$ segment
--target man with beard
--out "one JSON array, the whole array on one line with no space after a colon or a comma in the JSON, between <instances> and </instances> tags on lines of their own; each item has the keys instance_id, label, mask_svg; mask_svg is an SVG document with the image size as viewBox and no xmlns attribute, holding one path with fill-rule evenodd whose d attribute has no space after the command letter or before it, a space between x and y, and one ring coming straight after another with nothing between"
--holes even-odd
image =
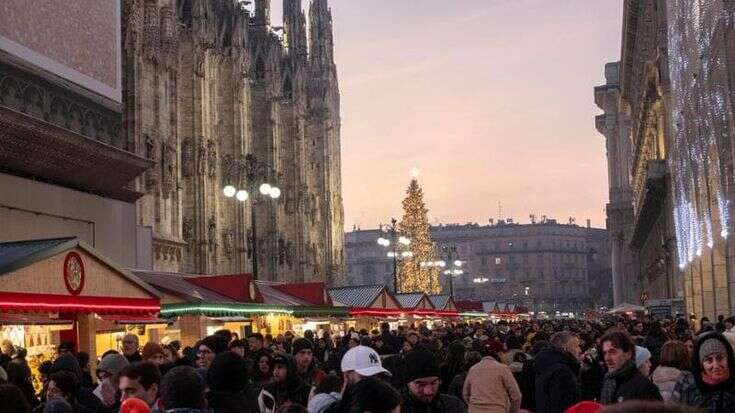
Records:
<instances>
[{"instance_id":1,"label":"man with beard","mask_svg":"<svg viewBox=\"0 0 735 413\"><path fill-rule=\"evenodd\" d=\"M405 380L407 384L404 393L404 404L401 411L405 413L428 413L461 412L467 411L461 399L445 394L440 394L439 389L441 382L439 365L431 352L421 347L408 353L406 357Z\"/></svg>"}]
</instances>

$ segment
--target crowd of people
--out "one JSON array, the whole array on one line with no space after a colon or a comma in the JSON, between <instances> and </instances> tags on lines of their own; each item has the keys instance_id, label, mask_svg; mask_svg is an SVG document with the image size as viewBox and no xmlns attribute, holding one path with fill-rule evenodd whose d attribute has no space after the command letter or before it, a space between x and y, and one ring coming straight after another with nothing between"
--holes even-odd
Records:
<instances>
[{"instance_id":1,"label":"crowd of people","mask_svg":"<svg viewBox=\"0 0 735 413\"><path fill-rule=\"evenodd\" d=\"M53 362L45 362L38 368L43 387L38 394L34 389L24 350L3 341L0 362L0 413L134 413L132 401L155 413L249 413L294 412L324 413L359 412L385 413L404 412L535 413L636 412L735 412L735 318L721 318L714 325L705 318L696 323L681 317L658 320L643 318L613 318L602 320L537 320L514 322L447 323L430 328L422 324L391 330L387 322L374 331L352 329L339 337L307 330L301 338L289 332L275 336L254 333L242 339L235 333L223 329L185 349L176 341L165 344L150 342L141 347L137 335L125 335L121 350L105 352L91 371L89 354L75 351L73 343L62 343Z\"/></svg>"}]
</instances>

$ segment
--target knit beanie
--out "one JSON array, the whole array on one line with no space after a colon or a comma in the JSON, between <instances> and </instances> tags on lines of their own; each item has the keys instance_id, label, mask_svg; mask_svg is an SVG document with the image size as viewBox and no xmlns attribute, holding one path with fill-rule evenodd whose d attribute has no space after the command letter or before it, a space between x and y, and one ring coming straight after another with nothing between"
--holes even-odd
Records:
<instances>
[{"instance_id":1,"label":"knit beanie","mask_svg":"<svg viewBox=\"0 0 735 413\"><path fill-rule=\"evenodd\" d=\"M235 353L227 351L217 355L213 361L207 372L207 383L210 389L214 391L241 392L245 390L248 384L248 364L243 357Z\"/></svg>"},{"instance_id":2,"label":"knit beanie","mask_svg":"<svg viewBox=\"0 0 735 413\"><path fill-rule=\"evenodd\" d=\"M76 376L79 381L82 377L82 372L81 368L77 359L74 355L70 354L65 354L58 357L54 362L52 366L51 373L62 371L67 371L72 373Z\"/></svg>"},{"instance_id":3,"label":"knit beanie","mask_svg":"<svg viewBox=\"0 0 735 413\"><path fill-rule=\"evenodd\" d=\"M650 352L647 348L639 346L635 346L635 363L637 368L640 368L646 361L650 360L651 356Z\"/></svg>"},{"instance_id":4,"label":"knit beanie","mask_svg":"<svg viewBox=\"0 0 735 413\"><path fill-rule=\"evenodd\" d=\"M104 356L97 367L97 371L103 371L108 373L112 375L116 375L125 367L130 364L126 357L118 353L112 353Z\"/></svg>"},{"instance_id":5,"label":"knit beanie","mask_svg":"<svg viewBox=\"0 0 735 413\"><path fill-rule=\"evenodd\" d=\"M723 353L728 354L724 343L717 338L711 337L704 340L700 345L698 354L700 363L703 363L704 359L709 356L715 353Z\"/></svg>"},{"instance_id":6,"label":"knit beanie","mask_svg":"<svg viewBox=\"0 0 735 413\"><path fill-rule=\"evenodd\" d=\"M204 345L210 349L213 353L218 354L223 352L228 351L228 343L226 339L219 335L212 335L208 336L201 340L200 345Z\"/></svg>"},{"instance_id":7,"label":"knit beanie","mask_svg":"<svg viewBox=\"0 0 735 413\"><path fill-rule=\"evenodd\" d=\"M313 345L311 341L305 338L299 338L295 340L294 340L292 344L292 354L296 354L302 350L306 349L314 351L313 350Z\"/></svg>"},{"instance_id":8,"label":"knit beanie","mask_svg":"<svg viewBox=\"0 0 735 413\"><path fill-rule=\"evenodd\" d=\"M408 353L405 359L405 373L404 377L406 383L422 378L431 377L438 377L440 374L439 366L434 356L430 351L419 348Z\"/></svg>"},{"instance_id":9,"label":"knit beanie","mask_svg":"<svg viewBox=\"0 0 735 413\"><path fill-rule=\"evenodd\" d=\"M143 360L147 361L152 357L157 354L165 355L162 346L156 343L152 342L148 342L143 348L142 352L142 356Z\"/></svg>"}]
</instances>

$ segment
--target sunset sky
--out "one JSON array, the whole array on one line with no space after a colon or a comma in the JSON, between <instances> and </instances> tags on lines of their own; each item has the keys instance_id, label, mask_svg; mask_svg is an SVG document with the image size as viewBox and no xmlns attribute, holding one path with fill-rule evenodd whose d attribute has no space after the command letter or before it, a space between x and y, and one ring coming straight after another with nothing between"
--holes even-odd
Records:
<instances>
[{"instance_id":1,"label":"sunset sky","mask_svg":"<svg viewBox=\"0 0 735 413\"><path fill-rule=\"evenodd\" d=\"M335 27L336 55L342 99L342 171L346 231L357 225L366 230L401 214L401 205L413 166L418 167L431 222L454 223L477 222L483 224L498 216L498 202L502 204L502 215L526 223L530 213L552 217L562 221L574 216L580 225L589 217L594 226L603 226L607 187L604 138L594 129L594 116L600 113L593 103L593 87L604 83L603 64L620 58L622 1L614 0L330 0ZM280 0L273 0L273 19L280 22Z\"/></svg>"}]
</instances>

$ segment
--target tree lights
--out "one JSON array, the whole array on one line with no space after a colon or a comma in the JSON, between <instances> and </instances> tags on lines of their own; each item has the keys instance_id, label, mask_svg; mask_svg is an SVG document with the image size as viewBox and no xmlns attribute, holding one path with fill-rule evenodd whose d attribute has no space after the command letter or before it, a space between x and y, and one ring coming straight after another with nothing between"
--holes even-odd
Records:
<instances>
[{"instance_id":1,"label":"tree lights","mask_svg":"<svg viewBox=\"0 0 735 413\"><path fill-rule=\"evenodd\" d=\"M420 266L421 262L437 262L435 247L431 239L426 207L423 198L423 191L414 177L407 190L407 197L402 201L404 214L399 225L401 232L410 238L410 246L411 255L401 261L400 266L399 288L400 292L423 292L429 294L438 294L441 289L438 278L440 270L438 266Z\"/></svg>"}]
</instances>

